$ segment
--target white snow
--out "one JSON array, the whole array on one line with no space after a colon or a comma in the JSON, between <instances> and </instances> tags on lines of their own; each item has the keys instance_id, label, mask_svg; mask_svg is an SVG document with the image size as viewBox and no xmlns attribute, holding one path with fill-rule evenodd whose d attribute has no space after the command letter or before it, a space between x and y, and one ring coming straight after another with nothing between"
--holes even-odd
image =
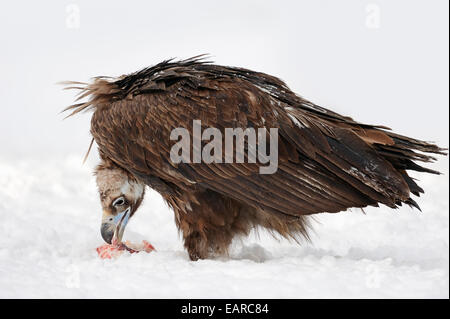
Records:
<instances>
[{"instance_id":1,"label":"white snow","mask_svg":"<svg viewBox=\"0 0 450 319\"><path fill-rule=\"evenodd\" d=\"M276 241L263 231L244 239L235 241L229 258L222 257L211 260L189 261L174 224L174 217L156 192L148 191L143 206L129 224L123 238L135 241L146 239L156 247L157 252L124 255L115 260L100 260L94 249L103 243L100 234L101 211L92 170L96 162L91 158L83 167L81 155L64 158L7 160L0 157L0 298L67 298L109 297L126 298L317 298L333 297L342 298L402 298L449 298L449 213L448 176L417 175L427 193L418 200L422 208L422 214L407 207L394 211L386 207L366 209L366 216L359 210L337 214L324 214L317 217L311 243L295 244L284 240ZM448 160L441 158L440 168L448 174Z\"/></svg>"}]
</instances>

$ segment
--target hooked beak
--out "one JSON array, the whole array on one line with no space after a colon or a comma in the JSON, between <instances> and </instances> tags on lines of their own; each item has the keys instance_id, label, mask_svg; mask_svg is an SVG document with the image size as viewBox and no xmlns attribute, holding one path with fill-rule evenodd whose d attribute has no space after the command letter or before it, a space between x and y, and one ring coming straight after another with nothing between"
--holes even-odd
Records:
<instances>
[{"instance_id":1,"label":"hooked beak","mask_svg":"<svg viewBox=\"0 0 450 319\"><path fill-rule=\"evenodd\" d=\"M116 245L121 243L124 231L127 224L129 220L131 210L129 206L126 210L120 213L115 216L110 216L103 219L101 227L101 233L102 237L107 243Z\"/></svg>"}]
</instances>

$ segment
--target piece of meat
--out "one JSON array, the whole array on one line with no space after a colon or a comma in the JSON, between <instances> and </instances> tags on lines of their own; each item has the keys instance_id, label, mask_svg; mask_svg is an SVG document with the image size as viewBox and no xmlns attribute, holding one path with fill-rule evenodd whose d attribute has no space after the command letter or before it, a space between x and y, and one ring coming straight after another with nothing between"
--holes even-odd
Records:
<instances>
[{"instance_id":1,"label":"piece of meat","mask_svg":"<svg viewBox=\"0 0 450 319\"><path fill-rule=\"evenodd\" d=\"M124 243L116 244L105 244L96 248L98 254L101 259L109 259L116 258L123 254L126 250L130 253L137 253L141 251L144 251L148 253L156 249L148 242L143 239L142 244L134 244L128 241Z\"/></svg>"},{"instance_id":2,"label":"piece of meat","mask_svg":"<svg viewBox=\"0 0 450 319\"><path fill-rule=\"evenodd\" d=\"M126 249L132 253L135 252L144 251L148 253L154 250L155 250L154 246L149 243L148 241L144 240L143 239L142 244L134 244L128 241L126 241L124 245Z\"/></svg>"}]
</instances>

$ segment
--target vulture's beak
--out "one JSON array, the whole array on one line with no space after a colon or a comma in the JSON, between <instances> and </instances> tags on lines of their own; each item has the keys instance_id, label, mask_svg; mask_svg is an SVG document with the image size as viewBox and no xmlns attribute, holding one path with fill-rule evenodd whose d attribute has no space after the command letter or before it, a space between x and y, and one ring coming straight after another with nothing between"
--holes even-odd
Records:
<instances>
[{"instance_id":1,"label":"vulture's beak","mask_svg":"<svg viewBox=\"0 0 450 319\"><path fill-rule=\"evenodd\" d=\"M102 237L107 243L112 244L120 244L122 240L123 234L126 226L129 220L131 210L130 207L124 211L120 213L115 216L111 216L103 219L101 227L101 233Z\"/></svg>"}]
</instances>

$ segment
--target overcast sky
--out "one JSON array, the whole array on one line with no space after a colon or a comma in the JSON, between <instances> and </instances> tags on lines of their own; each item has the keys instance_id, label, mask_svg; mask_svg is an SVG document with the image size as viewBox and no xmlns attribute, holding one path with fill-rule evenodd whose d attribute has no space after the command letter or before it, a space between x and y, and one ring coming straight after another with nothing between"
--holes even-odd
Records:
<instances>
[{"instance_id":1,"label":"overcast sky","mask_svg":"<svg viewBox=\"0 0 450 319\"><path fill-rule=\"evenodd\" d=\"M286 81L292 90L318 104L363 122L386 125L403 134L437 142L448 148L449 79L448 0L420 1L331 1L173 1L13 1L3 3L0 12L0 84L2 124L0 128L1 156L43 156L47 154L84 154L89 144L90 113L63 121L58 112L73 101L74 93L64 91L55 83L65 80L86 81L93 76L104 75L118 76L172 57L184 58L203 53L210 53L216 63L244 67L272 74Z\"/></svg>"}]
</instances>

